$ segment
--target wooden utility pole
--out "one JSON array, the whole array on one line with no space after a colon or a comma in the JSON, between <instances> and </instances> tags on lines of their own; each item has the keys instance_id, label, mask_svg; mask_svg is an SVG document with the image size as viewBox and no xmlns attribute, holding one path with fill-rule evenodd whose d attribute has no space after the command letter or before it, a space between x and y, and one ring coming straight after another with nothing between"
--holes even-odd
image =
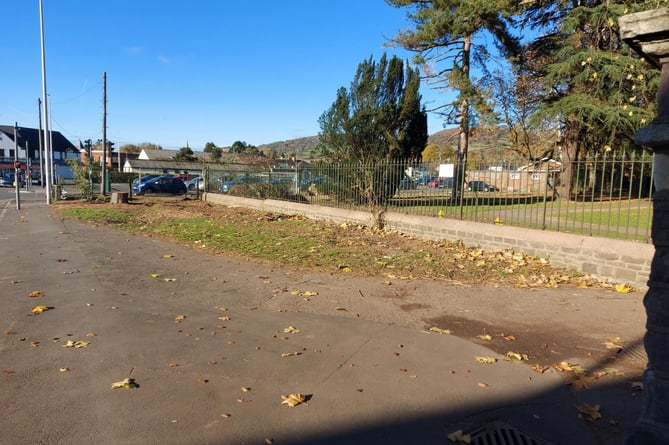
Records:
<instances>
[{"instance_id":1,"label":"wooden utility pole","mask_svg":"<svg viewBox=\"0 0 669 445\"><path fill-rule=\"evenodd\" d=\"M106 129L106 105L107 101L106 96L106 71L103 74L103 105L102 128L102 146L101 169L101 192L103 196L106 195L107 189L106 152L107 148Z\"/></svg>"}]
</instances>

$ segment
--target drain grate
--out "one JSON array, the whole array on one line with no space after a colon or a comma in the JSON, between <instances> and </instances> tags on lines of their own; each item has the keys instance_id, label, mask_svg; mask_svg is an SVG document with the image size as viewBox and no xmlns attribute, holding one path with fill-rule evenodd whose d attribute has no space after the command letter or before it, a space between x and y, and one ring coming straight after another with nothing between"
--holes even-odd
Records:
<instances>
[{"instance_id":1,"label":"drain grate","mask_svg":"<svg viewBox=\"0 0 669 445\"><path fill-rule=\"evenodd\" d=\"M628 358L633 359L641 363L646 364L648 361L648 359L645 348L643 343L638 343L630 347L623 349L622 354L623 355Z\"/></svg>"},{"instance_id":2,"label":"drain grate","mask_svg":"<svg viewBox=\"0 0 669 445\"><path fill-rule=\"evenodd\" d=\"M552 445L548 442L540 439L534 438L522 432L511 426L499 421L495 421L468 433L471 439L471 444L478 445Z\"/></svg>"}]
</instances>

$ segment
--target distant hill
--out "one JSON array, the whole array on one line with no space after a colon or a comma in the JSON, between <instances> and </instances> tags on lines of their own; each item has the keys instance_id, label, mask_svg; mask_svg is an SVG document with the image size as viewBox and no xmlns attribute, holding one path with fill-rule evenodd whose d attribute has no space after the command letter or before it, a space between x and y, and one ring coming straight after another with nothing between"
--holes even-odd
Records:
<instances>
[{"instance_id":1,"label":"distant hill","mask_svg":"<svg viewBox=\"0 0 669 445\"><path fill-rule=\"evenodd\" d=\"M298 158L305 159L310 159L318 156L319 136L310 136L289 140L281 141L260 145L257 149L262 150L267 149L277 157L281 156L286 157L294 153ZM502 151L508 147L508 131L502 127L491 130L476 131L470 140L470 152L480 151ZM428 144L457 146L457 142L458 128L442 130L429 136L428 140Z\"/></svg>"},{"instance_id":2,"label":"distant hill","mask_svg":"<svg viewBox=\"0 0 669 445\"><path fill-rule=\"evenodd\" d=\"M275 142L258 146L259 151L268 150L277 157L288 157L294 153L298 158L307 159L317 156L317 149L319 145L319 136L309 136L295 139Z\"/></svg>"}]
</instances>

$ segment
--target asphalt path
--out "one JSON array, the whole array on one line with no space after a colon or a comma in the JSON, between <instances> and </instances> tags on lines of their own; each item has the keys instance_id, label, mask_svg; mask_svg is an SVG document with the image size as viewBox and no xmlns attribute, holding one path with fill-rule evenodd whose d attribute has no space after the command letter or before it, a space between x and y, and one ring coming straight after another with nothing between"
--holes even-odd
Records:
<instances>
[{"instance_id":1,"label":"asphalt path","mask_svg":"<svg viewBox=\"0 0 669 445\"><path fill-rule=\"evenodd\" d=\"M458 428L471 429L503 423L515 432L556 444L600 444L588 423L574 408L579 401L556 372L535 373L528 364L507 362L489 348L451 335L441 335L401 319L407 312L364 300L379 282L366 289L345 281L248 263L151 238L55 218L40 192L22 193L22 210L16 210L11 194L0 192L0 242L2 257L0 300L0 444L445 444ZM281 403L290 394L304 394L306 403L293 407ZM138 387L113 389L112 384L130 378ZM495 364L477 363L475 357L498 357ZM329 310L309 311L303 308L315 302ZM49 309L36 315L31 310L41 304ZM357 300L366 311L354 309Z\"/></svg>"}]
</instances>

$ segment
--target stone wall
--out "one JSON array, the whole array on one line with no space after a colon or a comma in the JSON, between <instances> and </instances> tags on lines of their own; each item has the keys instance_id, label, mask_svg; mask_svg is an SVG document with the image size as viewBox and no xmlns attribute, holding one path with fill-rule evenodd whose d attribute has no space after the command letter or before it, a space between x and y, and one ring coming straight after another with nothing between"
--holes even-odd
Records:
<instances>
[{"instance_id":1,"label":"stone wall","mask_svg":"<svg viewBox=\"0 0 669 445\"><path fill-rule=\"evenodd\" d=\"M385 225L387 229L427 239L463 242L467 246L475 246L490 250L511 248L534 257L546 258L554 265L618 282L624 282L645 290L654 249L652 244L625 241L516 227L439 218L408 215L390 212L385 214ZM246 207L268 212L288 214L300 214L310 218L338 222L352 221L365 225L373 225L373 219L368 212L357 211L268 199L264 200L205 193L202 198L208 202L224 205Z\"/></svg>"}]
</instances>

